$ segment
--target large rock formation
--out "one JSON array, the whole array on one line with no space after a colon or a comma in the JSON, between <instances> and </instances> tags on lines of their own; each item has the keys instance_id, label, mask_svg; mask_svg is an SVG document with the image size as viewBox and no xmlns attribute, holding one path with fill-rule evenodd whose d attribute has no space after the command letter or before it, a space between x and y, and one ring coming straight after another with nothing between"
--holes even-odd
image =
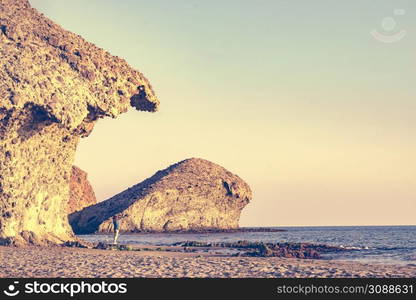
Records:
<instances>
[{"instance_id":1,"label":"large rock formation","mask_svg":"<svg viewBox=\"0 0 416 300\"><path fill-rule=\"evenodd\" d=\"M87 173L79 168L73 165L72 169L70 183L70 194L67 215L77 211L81 210L86 207L93 205L97 203L96 199L95 194L92 187L87 178Z\"/></svg>"},{"instance_id":2,"label":"large rock formation","mask_svg":"<svg viewBox=\"0 0 416 300\"><path fill-rule=\"evenodd\" d=\"M97 232L107 232L112 230L112 216L118 214L122 216L120 229L124 231L136 232L145 231L165 231L237 228L241 210L250 201L252 194L249 186L240 178L218 165L206 160L193 158L182 161L154 174L153 176L105 201L86 208L69 216L70 223L75 233L83 234Z\"/></svg>"},{"instance_id":3,"label":"large rock formation","mask_svg":"<svg viewBox=\"0 0 416 300\"><path fill-rule=\"evenodd\" d=\"M74 236L67 221L67 209L69 193L69 183L74 155L79 138L88 135L97 119L107 116L114 117L126 111L131 106L143 111L156 111L158 102L147 79L140 73L134 70L122 59L113 56L78 36L63 29L31 7L27 0L0 0L0 199L0 244L19 244L52 242L56 243L73 239Z\"/></svg>"}]
</instances>

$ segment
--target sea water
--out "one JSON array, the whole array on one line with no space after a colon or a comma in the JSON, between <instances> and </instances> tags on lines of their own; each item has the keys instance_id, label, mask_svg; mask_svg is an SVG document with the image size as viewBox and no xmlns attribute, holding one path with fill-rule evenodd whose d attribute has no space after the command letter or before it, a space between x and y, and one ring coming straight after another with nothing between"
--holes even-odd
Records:
<instances>
[{"instance_id":1,"label":"sea water","mask_svg":"<svg viewBox=\"0 0 416 300\"><path fill-rule=\"evenodd\" d=\"M150 245L159 246L165 246L184 241L217 242L235 242L241 240L245 240L255 242L269 242L273 243L290 242L304 242L318 244L323 244L343 247L349 250L335 253L326 254L322 255L324 259L332 259L358 261L368 263L403 264L416 264L416 226L329 226L325 227L277 227L285 231L278 232L248 232L226 233L208 233L204 234L192 233L122 234L118 240L120 244ZM112 242L112 235L98 234L92 235L80 235L79 237L88 241L95 242Z\"/></svg>"}]
</instances>

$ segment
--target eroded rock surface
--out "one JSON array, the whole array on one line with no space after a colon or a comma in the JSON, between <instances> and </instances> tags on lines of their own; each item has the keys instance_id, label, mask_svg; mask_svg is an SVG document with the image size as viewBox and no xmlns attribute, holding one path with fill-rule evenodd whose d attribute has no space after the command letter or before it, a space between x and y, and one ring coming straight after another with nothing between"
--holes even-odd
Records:
<instances>
[{"instance_id":1,"label":"eroded rock surface","mask_svg":"<svg viewBox=\"0 0 416 300\"><path fill-rule=\"evenodd\" d=\"M132 68L122 59L113 56L77 35L63 29L31 7L27 0L0 0L0 202L0 244L27 244L58 243L75 238L67 221L69 186L74 155L79 138L87 136L92 129L97 119L107 116L114 117L126 111L131 106L143 111L157 111L158 102L147 79L140 73Z\"/></svg>"},{"instance_id":2,"label":"eroded rock surface","mask_svg":"<svg viewBox=\"0 0 416 300\"><path fill-rule=\"evenodd\" d=\"M120 227L122 231L136 232L145 231L172 231L185 230L237 228L241 211L252 198L252 193L249 186L241 178L222 167L206 160L193 158L182 161L158 172L144 181L122 192L107 200L70 215L69 219L75 233L107 232L112 230L112 216L116 214L122 215Z\"/></svg>"},{"instance_id":3,"label":"eroded rock surface","mask_svg":"<svg viewBox=\"0 0 416 300\"><path fill-rule=\"evenodd\" d=\"M72 168L70 184L70 194L68 208L68 215L74 212L79 211L86 207L96 204L97 202L93 189L90 183L87 178L88 174L77 166L73 166Z\"/></svg>"}]
</instances>

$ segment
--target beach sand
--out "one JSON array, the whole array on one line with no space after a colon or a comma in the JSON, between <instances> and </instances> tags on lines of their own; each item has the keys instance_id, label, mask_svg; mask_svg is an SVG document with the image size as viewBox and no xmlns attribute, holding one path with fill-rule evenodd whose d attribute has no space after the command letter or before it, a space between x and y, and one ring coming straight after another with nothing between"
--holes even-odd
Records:
<instances>
[{"instance_id":1,"label":"beach sand","mask_svg":"<svg viewBox=\"0 0 416 300\"><path fill-rule=\"evenodd\" d=\"M83 278L100 277L145 277L150 278L161 277L165 278L184 277L212 277L217 278L258 277L262 278L271 277L416 277L416 265L406 265L400 266L376 264L367 264L343 261L284 258L238 257L233 257L206 255L191 253L160 251L125 251L54 247L43 248L37 247L18 248L8 247L0 247L0 277L79 277Z\"/></svg>"}]
</instances>

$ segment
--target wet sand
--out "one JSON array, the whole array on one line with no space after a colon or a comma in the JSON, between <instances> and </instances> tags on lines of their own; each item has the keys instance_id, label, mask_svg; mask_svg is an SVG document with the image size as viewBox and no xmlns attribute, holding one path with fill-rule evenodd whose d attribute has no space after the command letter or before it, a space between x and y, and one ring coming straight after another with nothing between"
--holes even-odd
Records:
<instances>
[{"instance_id":1,"label":"wet sand","mask_svg":"<svg viewBox=\"0 0 416 300\"><path fill-rule=\"evenodd\" d=\"M238 257L217 256L209 254L191 253L164 251L126 251L52 247L45 248L33 247L22 248L0 247L0 277L79 277L83 278L102 277L145 277L149 278L160 277L168 278L181 277L212 277L216 278L261 277L398 277L416 277L416 265L397 266L393 265L369 264L341 261L286 258Z\"/></svg>"}]
</instances>

